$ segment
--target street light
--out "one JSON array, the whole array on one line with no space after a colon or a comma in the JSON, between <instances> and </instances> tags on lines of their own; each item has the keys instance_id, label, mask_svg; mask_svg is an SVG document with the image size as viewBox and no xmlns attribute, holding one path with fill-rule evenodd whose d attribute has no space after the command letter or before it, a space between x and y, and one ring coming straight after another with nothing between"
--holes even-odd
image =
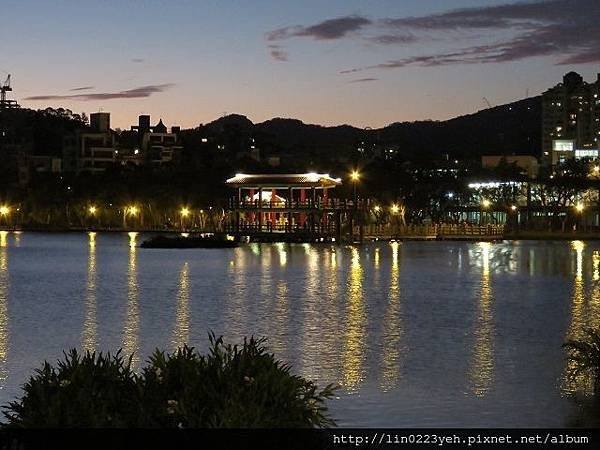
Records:
<instances>
[{"instance_id":1,"label":"street light","mask_svg":"<svg viewBox=\"0 0 600 450\"><path fill-rule=\"evenodd\" d=\"M138 208L134 205L130 205L132 206L128 206L126 210L127 214L133 216L137 215L138 211Z\"/></svg>"},{"instance_id":2,"label":"street light","mask_svg":"<svg viewBox=\"0 0 600 450\"><path fill-rule=\"evenodd\" d=\"M88 209L89 214L93 216L96 214L97 210L98 209L94 206L90 206Z\"/></svg>"},{"instance_id":3,"label":"street light","mask_svg":"<svg viewBox=\"0 0 600 450\"><path fill-rule=\"evenodd\" d=\"M577 203L579 204L576 204L575 208L577 212L581 213L584 209L584 205L581 203Z\"/></svg>"},{"instance_id":4,"label":"street light","mask_svg":"<svg viewBox=\"0 0 600 450\"><path fill-rule=\"evenodd\" d=\"M182 230L185 228L184 223L184 219L188 217L190 214L190 210L186 207L182 207L180 210L181 221L180 221L181 228Z\"/></svg>"},{"instance_id":5,"label":"street light","mask_svg":"<svg viewBox=\"0 0 600 450\"><path fill-rule=\"evenodd\" d=\"M483 209L484 208L488 208L491 204L491 203L488 199L484 199L482 202Z\"/></svg>"},{"instance_id":6,"label":"street light","mask_svg":"<svg viewBox=\"0 0 600 450\"><path fill-rule=\"evenodd\" d=\"M391 211L393 214L397 214L399 211L399 206L397 204L393 204L391 207Z\"/></svg>"},{"instance_id":7,"label":"street light","mask_svg":"<svg viewBox=\"0 0 600 450\"><path fill-rule=\"evenodd\" d=\"M8 216L10 212L10 207L6 205L2 205L1 207L0 205L0 215L3 216Z\"/></svg>"},{"instance_id":8,"label":"street light","mask_svg":"<svg viewBox=\"0 0 600 450\"><path fill-rule=\"evenodd\" d=\"M517 210L517 206L515 205L513 205L509 208L513 211L516 211Z\"/></svg>"},{"instance_id":9,"label":"street light","mask_svg":"<svg viewBox=\"0 0 600 450\"><path fill-rule=\"evenodd\" d=\"M380 212L381 208L380 206L376 205L374 208L374 210L376 213Z\"/></svg>"},{"instance_id":10,"label":"street light","mask_svg":"<svg viewBox=\"0 0 600 450\"><path fill-rule=\"evenodd\" d=\"M350 179L352 180L353 184L353 200L356 208L357 197L356 186L356 185L359 180L361 175L357 170L353 170L350 174Z\"/></svg>"}]
</instances>

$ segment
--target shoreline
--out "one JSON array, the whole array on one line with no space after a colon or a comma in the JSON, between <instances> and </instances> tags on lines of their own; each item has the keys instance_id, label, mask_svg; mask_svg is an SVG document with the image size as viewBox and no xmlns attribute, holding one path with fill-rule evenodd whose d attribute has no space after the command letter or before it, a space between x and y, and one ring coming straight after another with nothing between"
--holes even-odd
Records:
<instances>
[{"instance_id":1,"label":"shoreline","mask_svg":"<svg viewBox=\"0 0 600 450\"><path fill-rule=\"evenodd\" d=\"M600 240L600 232L595 233L551 232L529 231L523 231L515 233L507 233L501 236L496 235L492 236L479 235L451 236L365 236L362 243L401 241L429 241L482 242L515 241L525 240L532 241L562 241L585 240ZM133 232L140 233L169 234L194 233L215 233L215 231L201 230L168 230L146 229L86 228L0 228L0 231L16 233L48 233L52 234L85 233L93 232L100 233L129 233ZM323 242L319 236L314 239L298 239L299 236L281 236L269 235L269 239L251 239L251 242L278 243L336 243L327 239ZM351 244L361 244L356 240L347 239L340 240L340 243Z\"/></svg>"}]
</instances>

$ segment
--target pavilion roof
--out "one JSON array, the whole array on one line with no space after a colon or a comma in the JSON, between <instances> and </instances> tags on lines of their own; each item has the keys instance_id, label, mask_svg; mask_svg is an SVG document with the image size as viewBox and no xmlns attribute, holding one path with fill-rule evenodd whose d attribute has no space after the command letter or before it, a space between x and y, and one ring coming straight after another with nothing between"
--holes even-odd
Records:
<instances>
[{"instance_id":1,"label":"pavilion roof","mask_svg":"<svg viewBox=\"0 0 600 450\"><path fill-rule=\"evenodd\" d=\"M311 173L293 174L237 174L233 177L226 180L226 184L237 187L256 188L277 188L300 187L314 187L329 188L338 186L342 184L340 178L333 178L328 174Z\"/></svg>"}]
</instances>

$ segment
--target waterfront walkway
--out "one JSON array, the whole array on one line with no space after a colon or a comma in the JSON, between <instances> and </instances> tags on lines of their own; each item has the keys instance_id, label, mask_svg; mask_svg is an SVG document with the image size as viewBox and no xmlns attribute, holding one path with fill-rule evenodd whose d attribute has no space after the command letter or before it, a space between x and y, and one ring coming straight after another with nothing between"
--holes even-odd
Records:
<instances>
[{"instance_id":1,"label":"waterfront walkway","mask_svg":"<svg viewBox=\"0 0 600 450\"><path fill-rule=\"evenodd\" d=\"M484 226L461 224L456 225L450 224L443 224L441 225L409 225L405 226L383 225L373 225L365 226L363 230L363 239L368 240L450 240L485 241L502 240L504 237L504 225L482 225Z\"/></svg>"}]
</instances>

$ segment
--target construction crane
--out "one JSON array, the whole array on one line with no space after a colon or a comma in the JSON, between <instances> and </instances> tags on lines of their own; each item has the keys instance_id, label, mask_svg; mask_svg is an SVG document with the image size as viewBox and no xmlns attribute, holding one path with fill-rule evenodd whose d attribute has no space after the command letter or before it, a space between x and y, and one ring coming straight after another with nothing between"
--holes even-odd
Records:
<instances>
[{"instance_id":1,"label":"construction crane","mask_svg":"<svg viewBox=\"0 0 600 450\"><path fill-rule=\"evenodd\" d=\"M10 85L11 80L11 76L9 73L6 79L2 85L0 85L1 101L2 103L6 102L6 92L12 91L12 89Z\"/></svg>"},{"instance_id":2,"label":"construction crane","mask_svg":"<svg viewBox=\"0 0 600 450\"><path fill-rule=\"evenodd\" d=\"M483 97L483 101L484 101L488 108L492 108L492 106L489 101L486 97Z\"/></svg>"},{"instance_id":3,"label":"construction crane","mask_svg":"<svg viewBox=\"0 0 600 450\"><path fill-rule=\"evenodd\" d=\"M0 86L0 109L6 109L17 108L20 106L13 100L6 100L6 93L12 91L11 84L11 76L9 73L6 79Z\"/></svg>"}]
</instances>

